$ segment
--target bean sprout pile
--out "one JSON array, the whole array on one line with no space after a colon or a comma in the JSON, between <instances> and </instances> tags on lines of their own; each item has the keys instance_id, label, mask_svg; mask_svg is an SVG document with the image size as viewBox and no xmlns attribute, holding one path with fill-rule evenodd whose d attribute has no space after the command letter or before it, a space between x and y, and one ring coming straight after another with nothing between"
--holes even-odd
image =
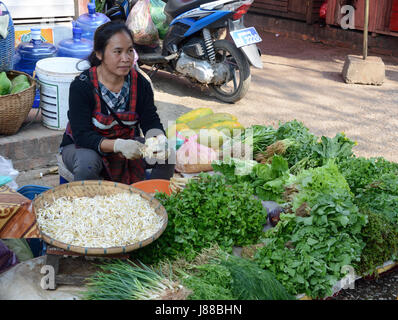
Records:
<instances>
[{"instance_id":1,"label":"bean sprout pile","mask_svg":"<svg viewBox=\"0 0 398 320\"><path fill-rule=\"evenodd\" d=\"M96 247L105 248L117 246L124 246L142 241L154 235L163 226L163 218L155 212L148 201L137 194L123 193L108 196L82 197L61 197L57 199L52 203L45 203L43 208L37 210L37 221L43 233L59 241L72 245L92 248Z\"/></svg>"}]
</instances>

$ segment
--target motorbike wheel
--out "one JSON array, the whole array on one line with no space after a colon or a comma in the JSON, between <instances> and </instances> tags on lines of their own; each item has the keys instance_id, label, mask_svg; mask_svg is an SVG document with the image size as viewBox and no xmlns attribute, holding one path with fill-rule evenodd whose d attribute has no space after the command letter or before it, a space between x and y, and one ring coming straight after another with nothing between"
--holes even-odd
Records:
<instances>
[{"instance_id":1,"label":"motorbike wheel","mask_svg":"<svg viewBox=\"0 0 398 320\"><path fill-rule=\"evenodd\" d=\"M211 84L210 87L217 98L222 101L230 103L235 103L245 96L249 88L251 80L250 69L249 63L243 53L234 44L227 40L216 40L214 44L216 63L224 63L228 64L232 73L232 78L226 83L222 85L217 85Z\"/></svg>"}]
</instances>

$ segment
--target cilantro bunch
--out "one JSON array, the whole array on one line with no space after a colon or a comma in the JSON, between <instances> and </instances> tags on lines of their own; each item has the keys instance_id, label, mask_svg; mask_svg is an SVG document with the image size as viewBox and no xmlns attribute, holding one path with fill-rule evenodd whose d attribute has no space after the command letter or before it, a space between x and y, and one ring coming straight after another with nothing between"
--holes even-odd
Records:
<instances>
[{"instance_id":1,"label":"cilantro bunch","mask_svg":"<svg viewBox=\"0 0 398 320\"><path fill-rule=\"evenodd\" d=\"M257 243L262 234L263 226L266 222L267 214L260 201L255 199L253 195L254 191L252 186L244 182L230 185L224 176L218 175L201 174L199 180L191 180L184 190L177 194L169 196L159 193L155 195L165 208L168 214L168 226L162 235L158 240L134 253L134 257L139 259L145 263L157 262L160 258L171 258L182 257L189 261L193 259L201 249L210 247L213 243L217 243L221 249L231 251L233 246L242 246Z\"/></svg>"}]
</instances>

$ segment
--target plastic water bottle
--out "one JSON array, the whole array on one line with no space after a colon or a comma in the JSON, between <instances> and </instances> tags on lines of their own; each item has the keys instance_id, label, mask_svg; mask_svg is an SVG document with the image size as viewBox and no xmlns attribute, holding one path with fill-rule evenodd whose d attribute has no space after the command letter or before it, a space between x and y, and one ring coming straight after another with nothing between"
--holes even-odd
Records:
<instances>
[{"instance_id":1,"label":"plastic water bottle","mask_svg":"<svg viewBox=\"0 0 398 320\"><path fill-rule=\"evenodd\" d=\"M14 58L14 64L13 69L15 70L24 72L32 76L36 66L37 62L42 59L56 56L57 48L52 44L47 42L43 42L41 36L41 28L31 28L31 38L30 42L23 42L18 45ZM39 108L40 96L39 90L37 90L33 106L33 108Z\"/></svg>"},{"instance_id":2,"label":"plastic water bottle","mask_svg":"<svg viewBox=\"0 0 398 320\"><path fill-rule=\"evenodd\" d=\"M86 60L91 53L93 49L93 41L87 39L81 38L82 34L82 29L75 26L73 29L73 39L68 39L62 40L58 45L57 57L70 57L84 59Z\"/></svg>"},{"instance_id":3,"label":"plastic water bottle","mask_svg":"<svg viewBox=\"0 0 398 320\"><path fill-rule=\"evenodd\" d=\"M76 26L82 29L82 38L87 39L93 41L94 39L94 34L97 28L101 25L111 20L104 14L96 12L95 3L91 2L88 5L88 13L80 15L76 22Z\"/></svg>"},{"instance_id":4,"label":"plastic water bottle","mask_svg":"<svg viewBox=\"0 0 398 320\"><path fill-rule=\"evenodd\" d=\"M16 50L15 58L14 63L14 69L18 71L26 72L32 76L37 62L38 61L45 58L54 57L57 51L56 47L52 44L47 42L43 42L41 36L41 28L31 28L31 38L30 42L23 42L19 44Z\"/></svg>"}]
</instances>

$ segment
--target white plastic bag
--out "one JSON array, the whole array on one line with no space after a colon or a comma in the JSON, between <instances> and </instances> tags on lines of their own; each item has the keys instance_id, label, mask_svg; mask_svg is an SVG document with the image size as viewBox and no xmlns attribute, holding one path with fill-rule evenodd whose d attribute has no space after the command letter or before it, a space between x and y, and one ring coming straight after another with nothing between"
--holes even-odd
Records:
<instances>
[{"instance_id":1,"label":"white plastic bag","mask_svg":"<svg viewBox=\"0 0 398 320\"><path fill-rule=\"evenodd\" d=\"M13 165L11 160L7 159L2 156L0 156L0 178L6 179L8 179L4 177L9 177L13 180L12 181L7 183L8 186L13 189L16 190L18 189L18 186L15 180L19 173L18 171L13 168Z\"/></svg>"},{"instance_id":2,"label":"white plastic bag","mask_svg":"<svg viewBox=\"0 0 398 320\"><path fill-rule=\"evenodd\" d=\"M158 31L155 25L152 20L150 13L150 0L139 0L133 7L130 12L126 21L127 26L133 35L134 43L141 45L153 45L157 43L159 39Z\"/></svg>"}]
</instances>

